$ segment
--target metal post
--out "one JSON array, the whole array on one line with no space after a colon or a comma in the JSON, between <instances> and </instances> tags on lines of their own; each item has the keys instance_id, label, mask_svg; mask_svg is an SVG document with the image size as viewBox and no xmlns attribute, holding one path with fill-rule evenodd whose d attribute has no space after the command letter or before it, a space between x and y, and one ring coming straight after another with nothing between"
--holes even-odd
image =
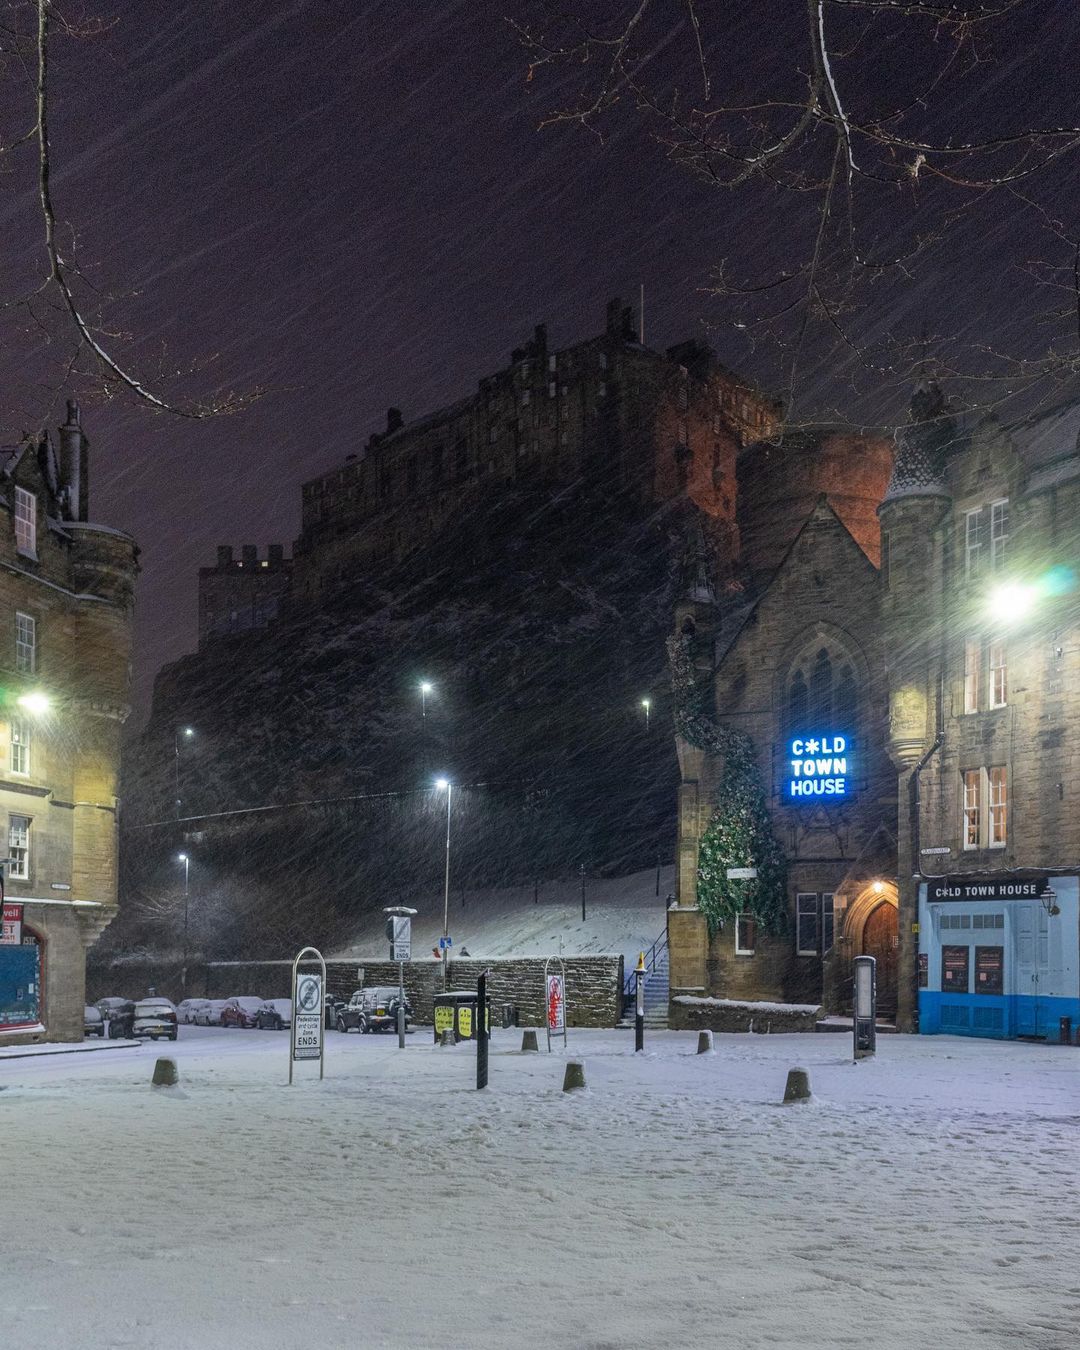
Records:
<instances>
[{"instance_id":1,"label":"metal post","mask_svg":"<svg viewBox=\"0 0 1080 1350\"><path fill-rule=\"evenodd\" d=\"M876 958L864 955L854 958L853 1029L853 1056L855 1060L874 1055L876 1048Z\"/></svg>"},{"instance_id":2,"label":"metal post","mask_svg":"<svg viewBox=\"0 0 1080 1350\"><path fill-rule=\"evenodd\" d=\"M180 818L180 810L181 804L179 786L179 766L180 758L179 735L179 729L174 729L174 768L175 790L175 815L178 822Z\"/></svg>"},{"instance_id":3,"label":"metal post","mask_svg":"<svg viewBox=\"0 0 1080 1350\"><path fill-rule=\"evenodd\" d=\"M449 938L448 919L450 884L451 816L452 783L447 782L446 845L445 852L444 907L444 926L443 935L444 939ZM448 946L444 940L442 952L442 976L443 992L447 992L448 982Z\"/></svg>"},{"instance_id":4,"label":"metal post","mask_svg":"<svg viewBox=\"0 0 1080 1350\"><path fill-rule=\"evenodd\" d=\"M644 952L641 952L635 974L636 979L635 996L635 1053L644 1050L644 1005L645 983L645 965Z\"/></svg>"},{"instance_id":5,"label":"metal post","mask_svg":"<svg viewBox=\"0 0 1080 1350\"><path fill-rule=\"evenodd\" d=\"M586 869L584 864L581 864L580 870L581 884L581 915L583 924L586 920Z\"/></svg>"},{"instance_id":6,"label":"metal post","mask_svg":"<svg viewBox=\"0 0 1080 1350\"><path fill-rule=\"evenodd\" d=\"M397 1012L398 1048L405 1048L405 1004L403 974L403 962L399 960L399 1002Z\"/></svg>"},{"instance_id":7,"label":"metal post","mask_svg":"<svg viewBox=\"0 0 1080 1350\"><path fill-rule=\"evenodd\" d=\"M182 991L182 998L186 998L186 988L188 961L188 932L189 910L189 855L185 854L184 859L185 874L184 897L183 950L183 961L181 977Z\"/></svg>"},{"instance_id":8,"label":"metal post","mask_svg":"<svg viewBox=\"0 0 1080 1350\"><path fill-rule=\"evenodd\" d=\"M656 869L655 892L656 896L659 897L660 891L661 869L661 853L659 849L657 851Z\"/></svg>"},{"instance_id":9,"label":"metal post","mask_svg":"<svg viewBox=\"0 0 1080 1350\"><path fill-rule=\"evenodd\" d=\"M488 1048L487 999L486 988L487 972L483 971L477 981L476 1042L477 1049L476 1070L476 1086L478 1090L486 1088L488 1081Z\"/></svg>"}]
</instances>

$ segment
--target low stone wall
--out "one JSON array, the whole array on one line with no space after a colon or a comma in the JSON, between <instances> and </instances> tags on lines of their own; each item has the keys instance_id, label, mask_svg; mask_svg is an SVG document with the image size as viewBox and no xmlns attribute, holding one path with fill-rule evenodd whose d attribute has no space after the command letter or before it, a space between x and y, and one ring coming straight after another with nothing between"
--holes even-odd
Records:
<instances>
[{"instance_id":1,"label":"low stone wall","mask_svg":"<svg viewBox=\"0 0 1080 1350\"><path fill-rule=\"evenodd\" d=\"M520 1025L543 1026L546 1000L543 956L490 960L451 960L447 973L449 989L475 989L479 974L488 969L488 990L496 1016L504 1002L518 1005ZM612 1027L620 1019L624 960L621 955L579 956L565 956L568 1025L587 1027ZM291 960L199 963L188 966L187 995L191 997L223 998L235 995L255 995L265 998L290 996ZM150 987L177 1002L181 998L180 971L177 965L140 962L94 968L88 978L88 996L93 1001L108 995L143 998ZM398 967L394 962L355 959L327 961L328 992L345 999L362 984L357 971L363 969L363 986L398 985ZM443 988L441 962L429 958L404 964L405 991L420 1024L431 1022L434 995Z\"/></svg>"},{"instance_id":2,"label":"low stone wall","mask_svg":"<svg viewBox=\"0 0 1080 1350\"><path fill-rule=\"evenodd\" d=\"M669 1004L669 1028L683 1030L710 1030L718 1032L755 1032L760 1033L813 1032L822 1012L818 1006L717 999L678 995Z\"/></svg>"}]
</instances>

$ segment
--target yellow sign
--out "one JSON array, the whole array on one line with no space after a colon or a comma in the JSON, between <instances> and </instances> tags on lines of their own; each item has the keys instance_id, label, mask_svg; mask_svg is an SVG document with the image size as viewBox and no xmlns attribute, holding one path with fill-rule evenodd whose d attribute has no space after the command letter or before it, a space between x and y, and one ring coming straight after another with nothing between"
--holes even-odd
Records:
<instances>
[{"instance_id":1,"label":"yellow sign","mask_svg":"<svg viewBox=\"0 0 1080 1350\"><path fill-rule=\"evenodd\" d=\"M473 1031L473 1012L471 1006L461 1006L458 1010L459 1035L464 1039L471 1038Z\"/></svg>"},{"instance_id":2,"label":"yellow sign","mask_svg":"<svg viewBox=\"0 0 1080 1350\"><path fill-rule=\"evenodd\" d=\"M440 1033L445 1030L452 1030L454 1022L454 1008L451 1006L439 1006L435 1008L435 1029L436 1033Z\"/></svg>"}]
</instances>

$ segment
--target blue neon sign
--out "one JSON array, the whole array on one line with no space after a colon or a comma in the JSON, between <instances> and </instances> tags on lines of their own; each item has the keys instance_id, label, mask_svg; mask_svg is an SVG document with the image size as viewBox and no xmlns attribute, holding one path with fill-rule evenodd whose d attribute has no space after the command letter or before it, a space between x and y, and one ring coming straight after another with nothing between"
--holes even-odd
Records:
<instances>
[{"instance_id":1,"label":"blue neon sign","mask_svg":"<svg viewBox=\"0 0 1080 1350\"><path fill-rule=\"evenodd\" d=\"M800 735L789 741L785 795L789 800L797 802L826 798L843 800L854 795L852 783L852 737L839 733Z\"/></svg>"}]
</instances>

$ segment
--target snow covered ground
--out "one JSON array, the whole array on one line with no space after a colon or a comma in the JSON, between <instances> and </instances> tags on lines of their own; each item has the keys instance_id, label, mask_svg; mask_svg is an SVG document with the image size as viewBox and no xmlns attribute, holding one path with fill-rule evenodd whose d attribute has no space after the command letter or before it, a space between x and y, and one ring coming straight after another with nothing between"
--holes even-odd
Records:
<instances>
[{"instance_id":1,"label":"snow covered ground","mask_svg":"<svg viewBox=\"0 0 1080 1350\"><path fill-rule=\"evenodd\" d=\"M517 1032L496 1033L488 1091L473 1091L473 1048L437 1049L420 1029L401 1052L392 1038L329 1035L326 1081L306 1065L289 1088L284 1034L184 1027L176 1047L183 1083L176 1091L149 1087L156 1047L0 1063L2 1261L0 1267L0 1342L60 1350L278 1350L285 1347L498 1350L537 1346L602 1350L657 1346L765 1350L871 1347L875 1350L1067 1350L1080 1327L1080 1052L1061 1047L889 1036L874 1060L852 1065L844 1036L717 1036L715 1054L696 1057L692 1033L656 1032L634 1057L630 1032L571 1032L570 1051L585 1056L589 1090L563 1095L561 1055L519 1055ZM789 1066L809 1068L816 1100L793 1108L779 1105Z\"/></svg>"},{"instance_id":2,"label":"snow covered ground","mask_svg":"<svg viewBox=\"0 0 1080 1350\"><path fill-rule=\"evenodd\" d=\"M640 951L647 950L666 929L666 898L674 889L674 868L662 868L658 898L655 869L616 878L586 880L586 921L581 920L581 891L579 879L541 882L535 905L533 886L467 891L464 908L456 891L451 893L450 930L456 954L464 947L472 957L545 956L562 951L568 954L623 954L628 963L635 962ZM443 931L443 894L418 902L413 927L413 949L423 956L436 944ZM379 913L336 957L385 959L384 917Z\"/></svg>"}]
</instances>

